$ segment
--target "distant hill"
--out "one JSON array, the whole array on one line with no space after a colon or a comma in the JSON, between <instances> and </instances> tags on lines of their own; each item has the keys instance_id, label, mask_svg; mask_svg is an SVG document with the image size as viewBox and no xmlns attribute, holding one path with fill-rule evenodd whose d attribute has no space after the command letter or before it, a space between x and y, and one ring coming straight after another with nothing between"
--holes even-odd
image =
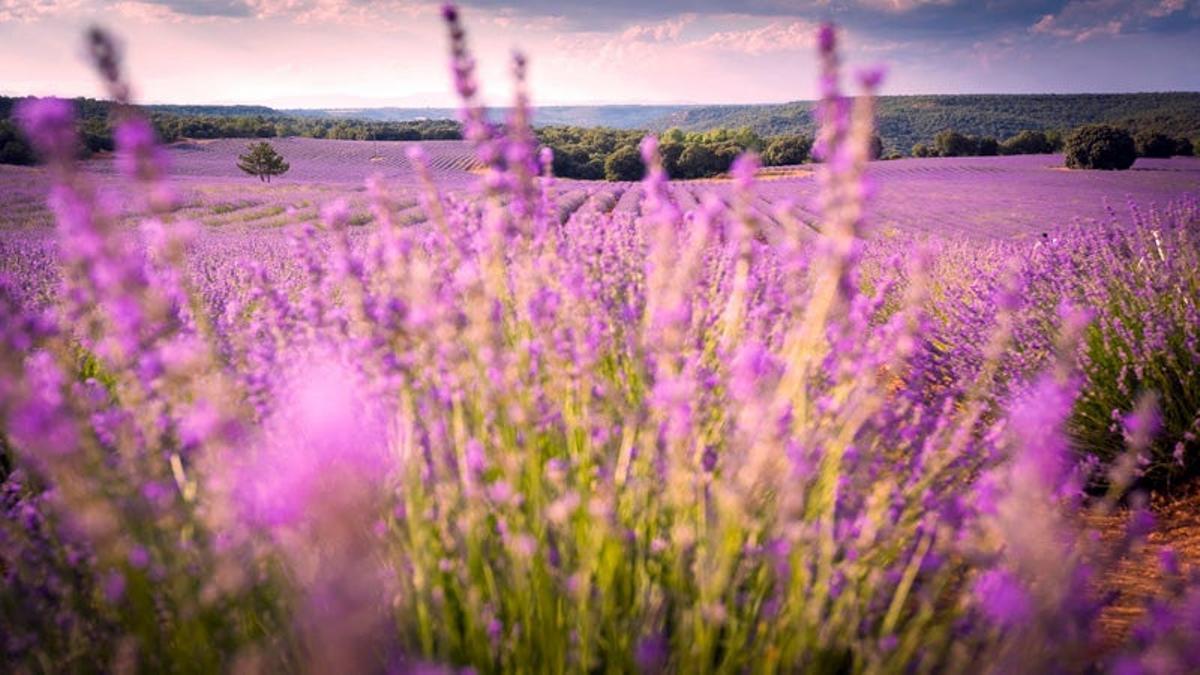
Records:
<instances>
[{"instance_id":1,"label":"distant hill","mask_svg":"<svg viewBox=\"0 0 1200 675\"><path fill-rule=\"evenodd\" d=\"M688 111L693 106L661 105L591 105L587 106L547 106L535 108L533 118L534 125L541 126L607 127L621 129L648 129L657 121L664 119L671 115ZM277 114L311 118L329 118L395 122L440 119L456 119L459 111L453 108L415 108L385 107L381 108L312 109L295 109L279 110ZM499 121L507 116L510 108L494 108L489 111L492 118Z\"/></svg>"},{"instance_id":2,"label":"distant hill","mask_svg":"<svg viewBox=\"0 0 1200 675\"><path fill-rule=\"evenodd\" d=\"M1135 130L1152 129L1175 137L1200 138L1200 92L1168 93L1032 95L934 95L881 97L878 102L878 128L886 150L907 154L915 143L930 143L935 135L945 129L1002 140L1024 130L1067 130L1086 123L1107 122ZM686 131L749 127L762 136L790 133L814 133L813 102L799 101L781 104L747 105L618 105L548 106L534 109L535 126L607 127L612 129L662 131L676 126ZM177 119L225 119L225 123L209 124L219 130L237 121L243 125L266 124L321 127L316 133L290 129L233 135L309 135L345 138L386 138L371 128L358 134L330 132L327 128L355 123L380 124L456 119L458 110L450 108L410 108L278 109L262 106L232 105L148 105L149 111ZM82 118L98 120L107 117L107 102L77 98ZM0 121L7 117L15 98L0 96ZM492 119L503 120L509 109L492 109Z\"/></svg>"},{"instance_id":3,"label":"distant hill","mask_svg":"<svg viewBox=\"0 0 1200 675\"><path fill-rule=\"evenodd\" d=\"M1032 95L942 95L881 97L878 102L878 129L887 149L907 154L915 143L928 143L940 130L951 129L967 134L990 136L1002 140L1023 130L1067 130L1082 124L1105 122L1134 129L1151 128L1177 137L1200 138L1200 92L1174 93ZM718 128L750 127L760 134L801 133L812 134L815 128L812 112L814 102L800 101L775 105L735 105L703 106L674 111L647 125L652 131L678 127L686 131L703 131Z\"/></svg>"}]
</instances>

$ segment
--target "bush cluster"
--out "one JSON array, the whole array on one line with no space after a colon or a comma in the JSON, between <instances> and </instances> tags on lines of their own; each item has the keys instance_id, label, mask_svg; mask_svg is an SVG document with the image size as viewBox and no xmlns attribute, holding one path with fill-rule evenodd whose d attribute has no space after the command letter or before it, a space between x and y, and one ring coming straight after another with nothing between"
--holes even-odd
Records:
<instances>
[{"instance_id":1,"label":"bush cluster","mask_svg":"<svg viewBox=\"0 0 1200 675\"><path fill-rule=\"evenodd\" d=\"M749 129L718 129L706 132L685 132L676 128L664 132L659 149L663 166L669 176L680 179L709 178L727 173L735 158L745 151L759 152L764 166L784 166L802 164L812 159L813 139L807 135L789 134L762 138ZM632 181L641 179L645 171L637 146L645 132L609 129L560 126L548 126L537 130L537 137L541 144L552 149L554 154L553 169L556 176L588 180ZM882 141L876 136L872 138L871 152L874 159L882 154Z\"/></svg>"},{"instance_id":2,"label":"bush cluster","mask_svg":"<svg viewBox=\"0 0 1200 675\"><path fill-rule=\"evenodd\" d=\"M1106 125L1086 125L1077 129L1067 138L1064 150L1066 167L1077 169L1123 170L1131 167L1137 157L1137 148L1133 137L1125 130Z\"/></svg>"},{"instance_id":3,"label":"bush cluster","mask_svg":"<svg viewBox=\"0 0 1200 675\"><path fill-rule=\"evenodd\" d=\"M914 157L940 157L989 156L1017 154L1036 154L1054 152L1055 142L1052 136L1044 132L1036 131L1025 131L1001 143L995 137L967 135L953 130L945 130L936 135L930 145L919 143L913 146L911 153Z\"/></svg>"},{"instance_id":4,"label":"bush cluster","mask_svg":"<svg viewBox=\"0 0 1200 675\"><path fill-rule=\"evenodd\" d=\"M1187 138L1176 138L1156 130L1142 130L1132 137L1124 128L1108 125L1087 125L1071 132L1077 143L1068 152L1075 152L1075 159L1067 162L1074 168L1127 168L1135 157L1167 158L1174 156L1192 156L1196 146ZM1059 131L1025 130L1000 142L990 137L969 135L953 130L944 130L936 135L931 144L919 143L913 146L911 153L913 157L943 157L1048 154L1064 151L1068 142Z\"/></svg>"},{"instance_id":5,"label":"bush cluster","mask_svg":"<svg viewBox=\"0 0 1200 675\"><path fill-rule=\"evenodd\" d=\"M1138 156L1150 158L1168 158L1174 156L1192 156L1195 151L1192 141L1186 138L1175 138L1161 132L1145 130L1135 134L1134 139Z\"/></svg>"}]
</instances>

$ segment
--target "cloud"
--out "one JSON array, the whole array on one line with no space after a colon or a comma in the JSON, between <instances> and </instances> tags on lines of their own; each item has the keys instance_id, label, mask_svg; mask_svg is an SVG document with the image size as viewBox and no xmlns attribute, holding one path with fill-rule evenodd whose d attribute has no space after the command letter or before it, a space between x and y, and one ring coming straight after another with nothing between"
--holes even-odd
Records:
<instances>
[{"instance_id":1,"label":"cloud","mask_svg":"<svg viewBox=\"0 0 1200 675\"><path fill-rule=\"evenodd\" d=\"M563 18L571 29L583 32L599 30L618 30L630 24L662 20L682 15L692 15L700 17L742 16L813 21L831 18L840 22L873 15L883 22L949 8L970 8L976 4L975 0L651 0L606 0L602 3L576 0L461 0L465 9L489 12L498 11L529 16L553 16Z\"/></svg>"},{"instance_id":2,"label":"cloud","mask_svg":"<svg viewBox=\"0 0 1200 675\"><path fill-rule=\"evenodd\" d=\"M754 28L736 31L725 31L714 33L689 45L694 48L723 50L753 55L811 49L818 26L810 22L795 20L793 21L778 21Z\"/></svg>"},{"instance_id":3,"label":"cloud","mask_svg":"<svg viewBox=\"0 0 1200 675\"><path fill-rule=\"evenodd\" d=\"M66 13L77 9L81 4L80 0L0 0L0 23L11 22L25 22Z\"/></svg>"},{"instance_id":4,"label":"cloud","mask_svg":"<svg viewBox=\"0 0 1200 675\"><path fill-rule=\"evenodd\" d=\"M201 17L209 16L216 17L250 17L253 13L250 3L245 0L152 0L152 4L157 4L176 14Z\"/></svg>"},{"instance_id":5,"label":"cloud","mask_svg":"<svg viewBox=\"0 0 1200 675\"><path fill-rule=\"evenodd\" d=\"M419 0L121 0L110 5L127 16L149 21L188 22L203 22L222 19L235 20L283 18L297 23L327 23L345 25L370 25L384 27L392 25L400 19L418 14L432 14L439 10L436 4Z\"/></svg>"},{"instance_id":6,"label":"cloud","mask_svg":"<svg viewBox=\"0 0 1200 675\"><path fill-rule=\"evenodd\" d=\"M1078 43L1084 42L1100 37L1110 37L1154 29L1179 28L1186 24L1194 24L1200 5L1196 0L1069 0L1059 11L1042 15L1029 29L1030 33L1055 37Z\"/></svg>"},{"instance_id":7,"label":"cloud","mask_svg":"<svg viewBox=\"0 0 1200 675\"><path fill-rule=\"evenodd\" d=\"M900 13L907 12L929 6L940 7L951 6L957 4L957 0L860 0L856 3L863 7L871 9L877 9Z\"/></svg>"},{"instance_id":8,"label":"cloud","mask_svg":"<svg viewBox=\"0 0 1200 675\"><path fill-rule=\"evenodd\" d=\"M679 39L685 27L694 22L696 18L694 14L686 14L674 19L652 23L640 23L630 26L620 33L619 39L626 42L673 42Z\"/></svg>"}]
</instances>

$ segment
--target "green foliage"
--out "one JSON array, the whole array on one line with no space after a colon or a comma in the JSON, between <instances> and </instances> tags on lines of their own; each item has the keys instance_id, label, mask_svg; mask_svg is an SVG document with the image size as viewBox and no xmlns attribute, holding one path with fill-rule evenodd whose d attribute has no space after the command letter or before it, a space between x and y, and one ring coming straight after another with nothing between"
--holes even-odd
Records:
<instances>
[{"instance_id":1,"label":"green foliage","mask_svg":"<svg viewBox=\"0 0 1200 675\"><path fill-rule=\"evenodd\" d=\"M999 139L1012 137L1024 130L1068 129L1091 123L1108 123L1132 130L1150 129L1175 137L1200 137L1200 93L1178 93L1036 95L959 95L891 96L878 98L877 128L889 150L903 151L918 143L928 144L939 131L952 128L966 135L987 136ZM813 102L797 101L778 105L701 106L678 111L649 126L660 128L678 127L684 130L748 127L763 136L791 133L814 134Z\"/></svg>"},{"instance_id":2,"label":"green foliage","mask_svg":"<svg viewBox=\"0 0 1200 675\"><path fill-rule=\"evenodd\" d=\"M1195 346L1200 338L1200 324L1195 323L1194 299L1200 296L1200 257L1187 229L1138 229L1109 234L1117 243L1079 252L1080 256L1102 261L1101 266L1120 271L1098 284L1080 278L1091 305L1097 307L1097 317L1085 336L1083 365L1086 384L1074 408L1069 428L1079 447L1096 456L1106 466L1112 465L1126 452L1125 428L1113 411L1135 411L1142 396L1153 396L1160 415L1160 428L1139 462L1140 481L1147 486L1168 487L1184 476L1200 474L1200 440L1200 375L1195 368Z\"/></svg>"},{"instance_id":3,"label":"green foliage","mask_svg":"<svg viewBox=\"0 0 1200 675\"><path fill-rule=\"evenodd\" d=\"M684 178L699 178L717 174L727 169L728 165L722 168L720 158L711 146L697 143L686 145L680 156L678 163L679 177Z\"/></svg>"},{"instance_id":4,"label":"green foliage","mask_svg":"<svg viewBox=\"0 0 1200 675\"><path fill-rule=\"evenodd\" d=\"M272 177L284 174L290 169L290 165L281 157L269 143L264 141L247 145L249 152L245 155L239 155L237 164L239 169L246 173L257 177L262 181L270 183Z\"/></svg>"},{"instance_id":5,"label":"green foliage","mask_svg":"<svg viewBox=\"0 0 1200 675\"><path fill-rule=\"evenodd\" d=\"M1149 131L1141 131L1135 137L1138 156L1153 158L1168 158L1176 153L1177 141L1162 133Z\"/></svg>"},{"instance_id":6,"label":"green foliage","mask_svg":"<svg viewBox=\"0 0 1200 675\"><path fill-rule=\"evenodd\" d=\"M535 133L542 144L552 149L554 154L553 167L556 176L589 180L638 180L644 172L637 146L646 133L641 131L554 126L538 129ZM727 172L736 156L748 150L761 151L769 143L747 128L737 129L718 129L705 132L684 132L678 129L669 130L663 134L660 150L664 168L670 176L677 178L708 178Z\"/></svg>"},{"instance_id":7,"label":"green foliage","mask_svg":"<svg viewBox=\"0 0 1200 675\"><path fill-rule=\"evenodd\" d=\"M872 135L869 141L868 151L870 159L880 159L884 153L884 147L882 139L878 134L872 134Z\"/></svg>"},{"instance_id":8,"label":"green foliage","mask_svg":"<svg viewBox=\"0 0 1200 675\"><path fill-rule=\"evenodd\" d=\"M933 150L935 156L948 157L975 156L979 154L979 139L951 130L943 130L934 137Z\"/></svg>"},{"instance_id":9,"label":"green foliage","mask_svg":"<svg viewBox=\"0 0 1200 675\"><path fill-rule=\"evenodd\" d=\"M451 120L375 121L294 116L259 106L145 106L160 139L166 142L184 139L303 137L352 140L406 141L428 140L458 140L462 138L461 125ZM77 110L83 157L98 152L111 152L114 148L109 115L111 103L92 99L78 98L73 100ZM0 96L0 164L33 164L36 158L8 118L18 98Z\"/></svg>"},{"instance_id":10,"label":"green foliage","mask_svg":"<svg viewBox=\"0 0 1200 675\"><path fill-rule=\"evenodd\" d=\"M15 123L7 119L0 119L0 164L33 165L38 158ZM106 117L102 118L82 118L77 125L81 141L80 156L86 157L96 152L113 151L113 141Z\"/></svg>"},{"instance_id":11,"label":"green foliage","mask_svg":"<svg viewBox=\"0 0 1200 675\"><path fill-rule=\"evenodd\" d=\"M810 137L797 134L788 134L772 138L766 146L762 154L762 161L765 166L783 166L801 164L808 161L813 142Z\"/></svg>"},{"instance_id":12,"label":"green foliage","mask_svg":"<svg viewBox=\"0 0 1200 675\"><path fill-rule=\"evenodd\" d=\"M1018 134L1005 140L999 147L999 154L1006 155L1049 154L1055 151L1054 145L1043 131L1023 130Z\"/></svg>"},{"instance_id":13,"label":"green foliage","mask_svg":"<svg viewBox=\"0 0 1200 675\"><path fill-rule=\"evenodd\" d=\"M681 142L668 141L659 146L659 153L664 169L669 176L677 177L681 176L679 165L679 160L686 146Z\"/></svg>"},{"instance_id":14,"label":"green foliage","mask_svg":"<svg viewBox=\"0 0 1200 675\"><path fill-rule=\"evenodd\" d=\"M910 152L913 157L917 157L919 158L935 156L934 152L930 147L923 143L918 143L913 145Z\"/></svg>"},{"instance_id":15,"label":"green foliage","mask_svg":"<svg viewBox=\"0 0 1200 675\"><path fill-rule=\"evenodd\" d=\"M302 137L347 140L409 141L424 140L457 140L462 138L460 124L449 120L432 120L397 122L380 122L344 119L317 119L281 116L222 116L200 115L185 116L155 113L152 118L158 132L164 140L171 141L180 139Z\"/></svg>"},{"instance_id":16,"label":"green foliage","mask_svg":"<svg viewBox=\"0 0 1200 675\"><path fill-rule=\"evenodd\" d=\"M1136 159L1136 146L1132 136L1127 131L1106 125L1086 125L1075 130L1067 140L1065 148L1066 166L1073 169L1123 170L1130 168Z\"/></svg>"},{"instance_id":17,"label":"green foliage","mask_svg":"<svg viewBox=\"0 0 1200 675\"><path fill-rule=\"evenodd\" d=\"M640 180L644 173L644 166L638 149L632 146L626 145L617 149L607 157L604 163L604 175L606 180L615 181L633 181Z\"/></svg>"},{"instance_id":18,"label":"green foliage","mask_svg":"<svg viewBox=\"0 0 1200 675\"><path fill-rule=\"evenodd\" d=\"M536 134L539 142L554 151L553 169L556 176L589 180L601 180L606 178L606 161L612 153L621 147L631 147L636 154L636 147L644 134L640 132L598 128L586 128L554 126L537 129Z\"/></svg>"},{"instance_id":19,"label":"green foliage","mask_svg":"<svg viewBox=\"0 0 1200 675\"><path fill-rule=\"evenodd\" d=\"M0 164L30 165L34 163L35 159L33 151L18 131L13 123L6 120L0 120Z\"/></svg>"}]
</instances>

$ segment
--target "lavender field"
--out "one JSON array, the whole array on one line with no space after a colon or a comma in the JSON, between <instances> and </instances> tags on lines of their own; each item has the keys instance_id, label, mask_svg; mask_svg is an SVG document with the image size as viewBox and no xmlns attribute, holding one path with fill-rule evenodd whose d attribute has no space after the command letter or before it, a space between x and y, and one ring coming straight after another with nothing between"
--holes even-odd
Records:
<instances>
[{"instance_id":1,"label":"lavender field","mask_svg":"<svg viewBox=\"0 0 1200 675\"><path fill-rule=\"evenodd\" d=\"M1200 551L1166 542L1150 495L1187 495L1200 461L1200 158L1139 159L1130 171L1064 170L1061 155L869 160L878 71L860 73L849 98L841 85L836 28L823 24L815 40L821 79L819 162L766 171L752 152L739 157L726 177L681 182L666 175L655 136L641 142L641 182L560 180L528 127L524 58L517 58L515 116L503 127L486 121L459 11L443 8L466 141L390 142L275 139L291 170L267 185L237 170L245 139L157 143L106 33L92 34L91 51L114 106L116 153L79 161L73 105L57 98L28 99L15 115L42 158L40 167L0 167L0 665L5 672L167 672L1186 673L1200 670ZM1112 580L1134 563L1153 588L1135 593Z\"/></svg>"}]
</instances>

